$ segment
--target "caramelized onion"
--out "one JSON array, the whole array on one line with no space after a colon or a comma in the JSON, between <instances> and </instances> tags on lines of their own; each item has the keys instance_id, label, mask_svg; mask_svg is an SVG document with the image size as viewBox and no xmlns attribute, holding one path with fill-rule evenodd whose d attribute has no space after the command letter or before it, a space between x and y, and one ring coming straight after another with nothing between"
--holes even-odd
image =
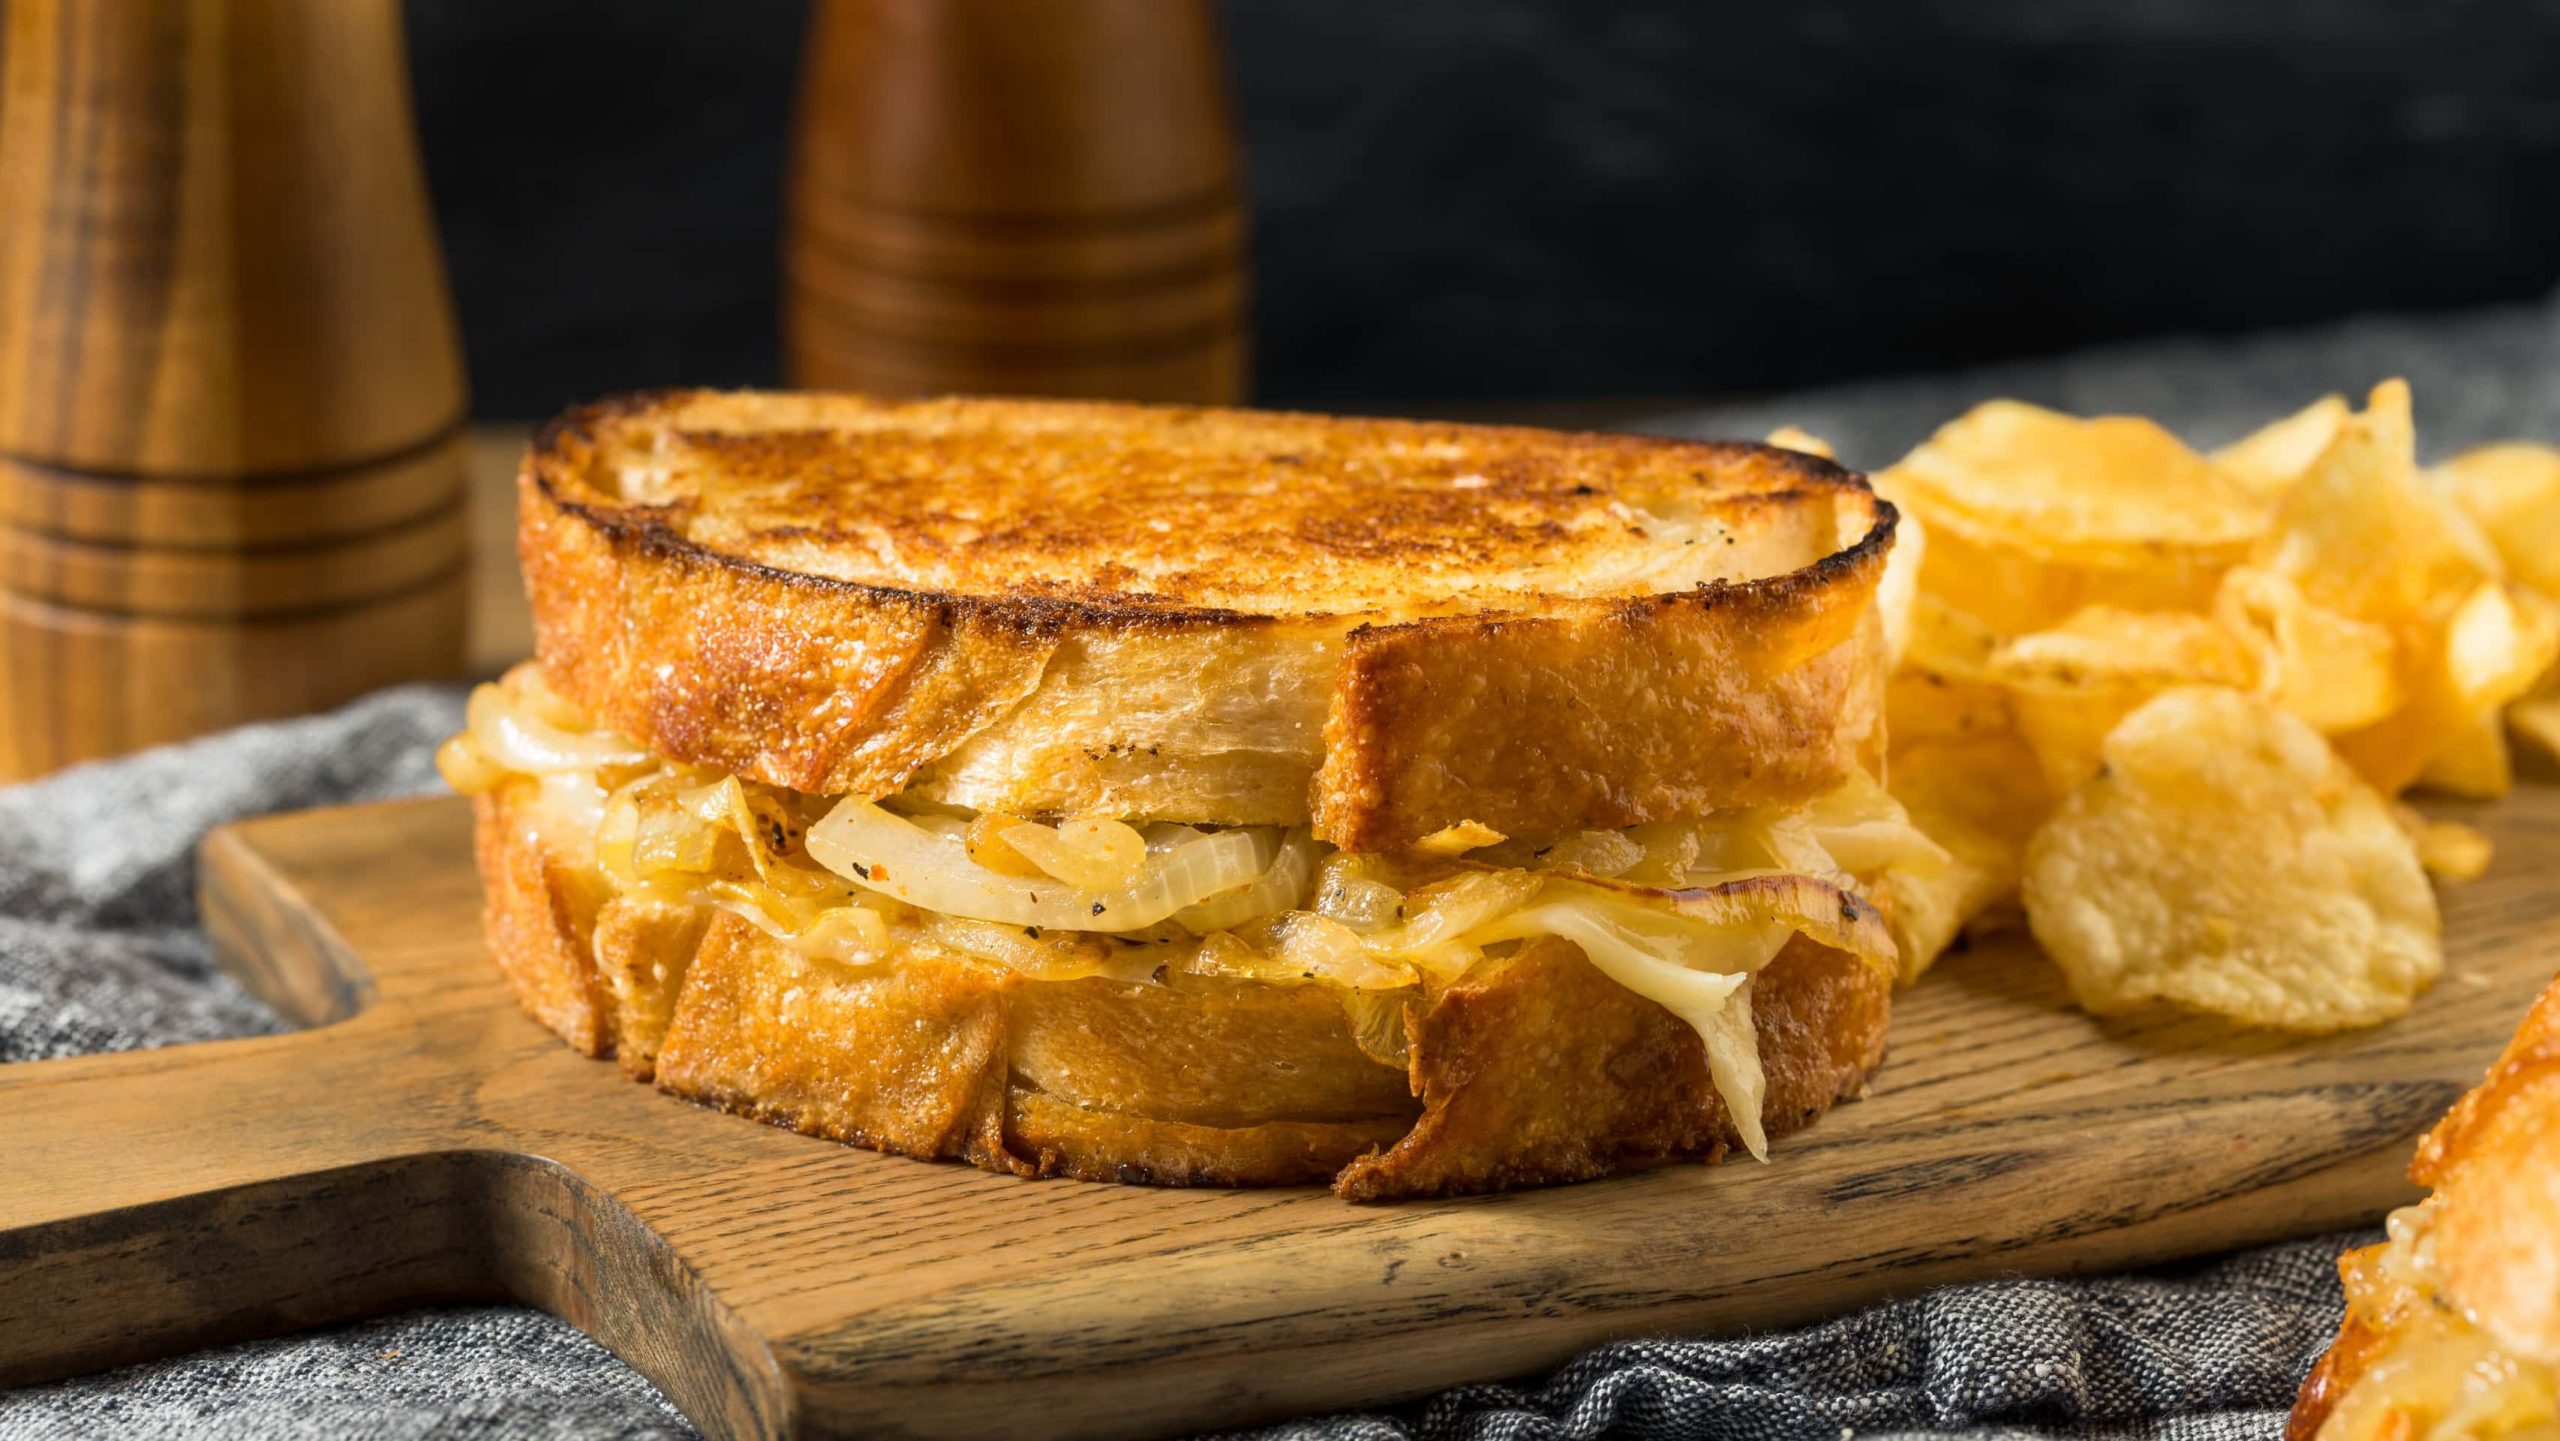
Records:
<instances>
[{"instance_id":1,"label":"caramelized onion","mask_svg":"<svg viewBox=\"0 0 2560 1441\"><path fill-rule=\"evenodd\" d=\"M1052 878L1086 890L1104 891L1128 885L1149 857L1146 841L1137 830L1123 822L1106 820L1069 820L1052 827L1024 821L1003 829L1001 835L1007 846Z\"/></svg>"},{"instance_id":2,"label":"caramelized onion","mask_svg":"<svg viewBox=\"0 0 2560 1441\"><path fill-rule=\"evenodd\" d=\"M1853 772L1850 784L1816 800L1804 813L1807 829L1841 871L1854 875L1871 875L1897 869L1919 874L1936 874L1952 862L1951 855L1913 824L1903 806L1863 772Z\"/></svg>"},{"instance_id":3,"label":"caramelized onion","mask_svg":"<svg viewBox=\"0 0 2560 1441\"><path fill-rule=\"evenodd\" d=\"M1362 935L1380 932L1400 920L1405 892L1376 878L1375 863L1366 857L1336 853L1321 864L1312 904L1313 911Z\"/></svg>"},{"instance_id":4,"label":"caramelized onion","mask_svg":"<svg viewBox=\"0 0 2560 1441\"><path fill-rule=\"evenodd\" d=\"M1366 938L1364 944L1385 956L1409 957L1469 934L1522 906L1538 895L1543 883L1538 877L1518 870L1487 870L1465 872L1414 891L1404 899L1405 921L1399 926Z\"/></svg>"},{"instance_id":5,"label":"caramelized onion","mask_svg":"<svg viewBox=\"0 0 2560 1441\"><path fill-rule=\"evenodd\" d=\"M1345 990L1341 998L1353 1040L1370 1059L1403 1071L1410 1066L1410 1054L1406 1020L1407 1002L1416 994L1408 990Z\"/></svg>"},{"instance_id":6,"label":"caramelized onion","mask_svg":"<svg viewBox=\"0 0 2560 1441\"><path fill-rule=\"evenodd\" d=\"M649 753L610 731L572 731L546 720L499 686L485 684L474 688L466 709L466 731L480 751L494 764L511 771L534 774L593 769L604 766L649 764Z\"/></svg>"},{"instance_id":7,"label":"caramelized onion","mask_svg":"<svg viewBox=\"0 0 2560 1441\"><path fill-rule=\"evenodd\" d=\"M889 798L889 808L860 797L830 802L651 757L619 736L592 728L528 667L473 693L466 728L438 757L457 789L483 791L516 774L540 779L542 811L593 842L593 856L617 892L636 900L727 909L801 952L868 966L918 949L967 955L1041 981L1101 976L1142 984L1174 972L1270 983L1317 983L1339 988L1354 1040L1377 1061L1405 1065L1407 1006L1460 980L1492 949L1550 935L1571 942L1610 979L1673 1012L1701 1036L1711 1079L1747 1148L1765 1156L1762 1075L1749 982L1795 934L1888 965L1893 951L1879 915L1849 892L1847 874L1925 869L1947 860L1879 786L1862 776L1801 810L1753 809L1684 822L1511 841L1468 831L1478 865L1448 857L1423 866L1329 853L1305 831L1075 820L1054 827Z\"/></svg>"},{"instance_id":8,"label":"caramelized onion","mask_svg":"<svg viewBox=\"0 0 2560 1441\"><path fill-rule=\"evenodd\" d=\"M858 796L838 805L806 833L808 853L827 869L863 887L936 913L1010 925L1102 932L1129 932L1151 927L1217 894L1252 884L1272 863L1280 847L1277 833L1260 827L1209 832L1148 857L1125 884L1105 889L1085 889L1058 880L1004 875L970 861L957 822L944 829L894 814Z\"/></svg>"},{"instance_id":9,"label":"caramelized onion","mask_svg":"<svg viewBox=\"0 0 2560 1441\"><path fill-rule=\"evenodd\" d=\"M1321 848L1304 829L1289 832L1269 866L1249 885L1208 898L1174 913L1172 920L1195 934L1206 935L1297 908L1307 895Z\"/></svg>"}]
</instances>

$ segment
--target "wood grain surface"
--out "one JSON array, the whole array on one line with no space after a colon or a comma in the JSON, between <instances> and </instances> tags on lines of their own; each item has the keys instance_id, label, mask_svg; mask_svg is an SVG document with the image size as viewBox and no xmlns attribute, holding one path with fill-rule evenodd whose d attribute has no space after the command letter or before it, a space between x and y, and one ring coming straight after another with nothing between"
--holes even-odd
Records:
<instances>
[{"instance_id":1,"label":"wood grain surface","mask_svg":"<svg viewBox=\"0 0 2560 1441\"><path fill-rule=\"evenodd\" d=\"M455 674L462 666L467 539L463 372L409 111L398 0L133 0L115 5L19 0L9 5L0 93L0 777L15 778L220 726L325 707L389 681Z\"/></svg>"},{"instance_id":2,"label":"wood grain surface","mask_svg":"<svg viewBox=\"0 0 2560 1441\"><path fill-rule=\"evenodd\" d=\"M508 1297L562 1314L641 1369L712 1435L1148 1435L1412 1397L1454 1382L1520 1373L1612 1336L1778 1327L1966 1277L2120 1267L2369 1221L2413 1193L2401 1178L2411 1137L2477 1076L2560 959L2560 791L2538 787L2476 815L2501 845L2492 873L2447 895L2451 969L2407 1020L2367 1033L2296 1044L2175 1017L2101 1023L2069 1010L2047 966L2022 944L1988 945L1944 963L1904 999L1878 1083L1760 1165L1686 1166L1581 1186L1461 1201L1356 1208L1316 1190L1176 1191L1010 1178L842 1148L676 1102L572 1053L519 1013L480 947L464 805L446 799L276 817L216 832L202 853L204 919L229 967L304 1031L274 1037L0 1067L0 1334L0 1384L17 1384L428 1301Z\"/></svg>"},{"instance_id":3,"label":"wood grain surface","mask_svg":"<svg viewBox=\"0 0 2560 1441\"><path fill-rule=\"evenodd\" d=\"M0 778L21 779L81 760L177 740L256 719L319 711L380 687L460 671L460 617L467 600L466 578L458 565L447 565L412 583L356 601L309 608L265 608L246 614L173 615L85 608L0 590Z\"/></svg>"},{"instance_id":4,"label":"wood grain surface","mask_svg":"<svg viewBox=\"0 0 2560 1441\"><path fill-rule=\"evenodd\" d=\"M25 0L7 8L5 109L0 109L0 453L93 472L224 477L334 467L391 456L457 427L466 412L452 311L416 151L397 0L136 0L113 6Z\"/></svg>"},{"instance_id":5,"label":"wood grain surface","mask_svg":"<svg viewBox=\"0 0 2560 1441\"><path fill-rule=\"evenodd\" d=\"M1234 403L1247 391L1245 219L1223 41L1208 0L1096 0L1066 8L1041 0L823 0L812 9L800 94L783 254L785 366L796 385L907 394L955 391Z\"/></svg>"}]
</instances>

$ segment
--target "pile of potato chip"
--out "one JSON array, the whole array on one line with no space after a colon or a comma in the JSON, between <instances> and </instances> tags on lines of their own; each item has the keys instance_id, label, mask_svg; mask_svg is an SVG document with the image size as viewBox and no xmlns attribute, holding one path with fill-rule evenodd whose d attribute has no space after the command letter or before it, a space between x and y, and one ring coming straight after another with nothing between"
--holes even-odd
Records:
<instances>
[{"instance_id":1,"label":"pile of potato chip","mask_svg":"<svg viewBox=\"0 0 2560 1441\"><path fill-rule=\"evenodd\" d=\"M2396 803L2413 786L2474 798L2503 795L2513 783L2508 732L2560 756L2560 449L2494 445L2424 471L2417 465L2407 386L2382 384L2359 413L2334 395L2208 455L2139 417L2080 419L2005 400L1978 406L1873 480L1906 516L1886 627L1902 648L1890 695L1889 787L1953 861L1894 890L1906 975L1915 977L1962 932L2023 915L2084 1006L2105 1013L2161 1002L2257 1025L2316 1033L2398 1016L2444 964L2430 880L2470 879L2490 862L2487 839Z\"/></svg>"}]
</instances>

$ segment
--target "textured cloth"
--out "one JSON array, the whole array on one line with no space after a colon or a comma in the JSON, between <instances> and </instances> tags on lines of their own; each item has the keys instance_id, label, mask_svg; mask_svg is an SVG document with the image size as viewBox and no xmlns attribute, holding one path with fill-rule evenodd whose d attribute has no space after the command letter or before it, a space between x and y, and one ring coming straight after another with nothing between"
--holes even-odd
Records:
<instances>
[{"instance_id":1,"label":"textured cloth","mask_svg":"<svg viewBox=\"0 0 2560 1441\"><path fill-rule=\"evenodd\" d=\"M213 965L209 947L195 923L192 862L195 843L215 825L246 816L413 793L438 786L431 750L461 724L459 697L448 689L416 687L387 691L326 717L258 726L0 790L0 1061L16 1061L262 1033L276 1029L277 1020Z\"/></svg>"},{"instance_id":2,"label":"textured cloth","mask_svg":"<svg viewBox=\"0 0 2560 1441\"><path fill-rule=\"evenodd\" d=\"M1714 1342L1657 1340L1598 1347L1546 1378L1463 1388L1389 1414L1303 1421L1260 1434L1294 1438L1839 1438L1843 1433L2268 1438L2339 1315L2335 1236L2127 1280L1993 1282L1941 1291L1793 1333ZM262 812L412 792L434 785L430 750L460 722L454 690L410 688L383 693L328 716L252 728L0 792L0 1062L272 1030L276 1021L213 967L192 909L191 846L209 825ZM316 1334L249 1344L0 1396L0 1437L674 1437L694 1434L649 1384L563 1323L518 1309L481 1307L416 1312ZM2368 321L2236 345L2162 344L1944 378L1868 386L1667 419L1659 429L1746 435L1791 422L1834 438L1852 463L1881 465L1970 401L2004 392L2076 409L2147 412L2210 444L2335 388L2359 395L2379 376L2406 373L2416 386L2422 437L2434 453L2507 434L2560 440L2560 375L2550 314L2538 308L2420 322Z\"/></svg>"},{"instance_id":3,"label":"textured cloth","mask_svg":"<svg viewBox=\"0 0 2560 1441\"><path fill-rule=\"evenodd\" d=\"M449 687L409 687L380 693L326 716L249 728L0 790L0 1062L272 1032L279 1022L216 967L194 916L192 849L210 826L261 813L415 793L437 787L432 749L461 725L461 693ZM646 1381L565 1323L531 1311L485 1306L416 1313L306 1336L245 1345L0 1396L0 1438L185 1437L685 1437L695 1433ZM31 1324L0 1295L0 1326Z\"/></svg>"},{"instance_id":4,"label":"textured cloth","mask_svg":"<svg viewBox=\"0 0 2560 1441\"><path fill-rule=\"evenodd\" d=\"M2139 1278L2086 1281L2005 1281L1956 1287L1787 1334L1722 1341L1644 1340L1595 1347L1538 1384L1459 1387L1402 1416L1331 1417L1257 1432L1271 1441L1576 1441L1599 1437L1731 1441L1889 1435L2207 1437L2274 1437L2305 1373L2334 1332L2343 1305L2335 1271L2339 1249L2366 1239L2351 1235L2271 1247Z\"/></svg>"}]
</instances>

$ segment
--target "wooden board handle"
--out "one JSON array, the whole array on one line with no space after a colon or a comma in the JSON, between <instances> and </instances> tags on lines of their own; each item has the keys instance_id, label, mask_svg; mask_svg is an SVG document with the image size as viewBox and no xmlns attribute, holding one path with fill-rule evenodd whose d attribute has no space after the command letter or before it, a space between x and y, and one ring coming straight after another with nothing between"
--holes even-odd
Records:
<instances>
[{"instance_id":1,"label":"wooden board handle","mask_svg":"<svg viewBox=\"0 0 2560 1441\"><path fill-rule=\"evenodd\" d=\"M0 1152L14 1163L0 1177L0 1386L26 1385L168 1354L442 1302L510 1300L559 1314L635 1361L697 1417L722 1419L739 1435L789 1435L793 1402L764 1343L747 1331L658 1236L619 1203L557 1163L503 1148L454 1146L440 1115L420 1105L419 1073L325 1031L0 1068Z\"/></svg>"},{"instance_id":2,"label":"wooden board handle","mask_svg":"<svg viewBox=\"0 0 2560 1441\"><path fill-rule=\"evenodd\" d=\"M321 1027L291 1034L0 1067L0 1246L0 1386L25 1385L198 1347L356 1319L405 1306L468 1300L516 1300L568 1319L639 1367L705 1425L737 1435L782 1436L798 1429L797 1400L770 1351L657 1232L573 1166L592 1148L564 1133L559 1159L526 1151L520 1133L492 1123L474 1099L494 1085L491 1060L525 1050L543 1071L586 1066L469 987L382 986L339 941L329 918L299 903L237 829L210 837L201 854L206 923L228 968L280 1013ZM664 1180L688 1180L687 1167L646 1156L642 1168Z\"/></svg>"},{"instance_id":3,"label":"wooden board handle","mask_svg":"<svg viewBox=\"0 0 2560 1441\"><path fill-rule=\"evenodd\" d=\"M448 1198L459 1179L432 1157L394 1157L407 1137L384 1127L362 1056L284 1036L0 1068L0 1152L13 1162L0 1177L0 1297L0 1386L149 1357L174 1347L344 1319L391 1303L473 1293ZM296 1114L317 1095L354 1109L325 1117Z\"/></svg>"}]
</instances>

